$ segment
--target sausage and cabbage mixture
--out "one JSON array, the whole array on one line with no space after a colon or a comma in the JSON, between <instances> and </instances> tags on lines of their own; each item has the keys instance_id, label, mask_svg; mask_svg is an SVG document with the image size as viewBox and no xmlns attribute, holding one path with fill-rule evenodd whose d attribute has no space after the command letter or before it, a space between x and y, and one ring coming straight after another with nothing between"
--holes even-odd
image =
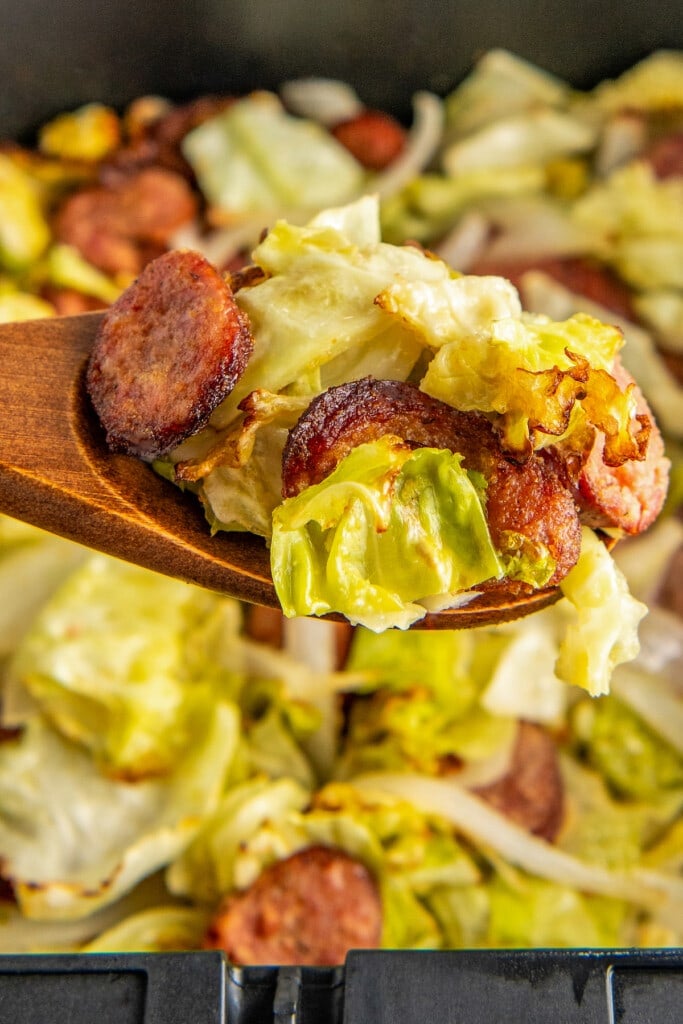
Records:
<instances>
[{"instance_id":1,"label":"sausage and cabbage mixture","mask_svg":"<svg viewBox=\"0 0 683 1024\"><path fill-rule=\"evenodd\" d=\"M681 495L683 490L683 55L663 52L584 93L510 54L493 50L446 99L418 92L410 126L372 109L344 83L314 79L287 82L278 93L206 97L181 105L153 96L136 99L121 115L94 102L44 124L34 145L0 144L0 320L109 309L88 368L88 387L112 448L140 457L201 498L212 529L248 530L267 539L284 613L256 608L132 567L4 518L0 525L0 654L3 670L0 733L0 950L224 950L234 963L336 964L353 948L678 945L683 941L683 624ZM502 578L526 589L561 584L564 600L525 621L461 632L397 629L467 590L494 590ZM348 615L345 625L302 617L333 609ZM625 538L608 554L605 536Z\"/></svg>"}]
</instances>

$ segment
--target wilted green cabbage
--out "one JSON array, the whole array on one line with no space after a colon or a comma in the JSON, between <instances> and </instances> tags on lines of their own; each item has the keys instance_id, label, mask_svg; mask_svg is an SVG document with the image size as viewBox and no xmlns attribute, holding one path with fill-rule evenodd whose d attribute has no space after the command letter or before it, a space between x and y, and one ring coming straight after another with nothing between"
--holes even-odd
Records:
<instances>
[{"instance_id":1,"label":"wilted green cabbage","mask_svg":"<svg viewBox=\"0 0 683 1024\"><path fill-rule=\"evenodd\" d=\"M350 621L376 630L394 626L404 628L424 615L428 607L450 605L460 592L502 573L502 567L491 542L482 505L482 480L462 469L461 457L450 452L423 448L414 452L398 439L387 438L355 448L322 483L308 488L274 510L270 565L280 604L287 616L341 611Z\"/></svg>"},{"instance_id":2,"label":"wilted green cabbage","mask_svg":"<svg viewBox=\"0 0 683 1024\"><path fill-rule=\"evenodd\" d=\"M88 749L103 769L115 776L132 779L169 772L192 737L196 716L213 697L219 696L215 652L221 632L235 632L240 624L237 604L178 581L102 556L93 556L77 570L43 608L17 650L9 676L27 690L64 735Z\"/></svg>"},{"instance_id":3,"label":"wilted green cabbage","mask_svg":"<svg viewBox=\"0 0 683 1024\"><path fill-rule=\"evenodd\" d=\"M363 168L331 134L311 120L296 118L287 113L275 95L261 92L238 101L190 132L183 140L182 148L197 177L203 193L211 204L233 219L256 213L264 220L288 211L302 211L304 219L324 207L346 202L356 197L364 184Z\"/></svg>"}]
</instances>

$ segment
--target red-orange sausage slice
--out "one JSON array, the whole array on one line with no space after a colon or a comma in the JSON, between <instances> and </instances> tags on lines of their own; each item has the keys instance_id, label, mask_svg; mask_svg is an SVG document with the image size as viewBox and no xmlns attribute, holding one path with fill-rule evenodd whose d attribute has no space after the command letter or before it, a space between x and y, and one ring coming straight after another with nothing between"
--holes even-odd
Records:
<instances>
[{"instance_id":1,"label":"red-orange sausage slice","mask_svg":"<svg viewBox=\"0 0 683 1024\"><path fill-rule=\"evenodd\" d=\"M677 177L683 177L683 131L669 134L657 140L644 156L651 165L658 179L665 179Z\"/></svg>"},{"instance_id":2,"label":"red-orange sausage slice","mask_svg":"<svg viewBox=\"0 0 683 1024\"><path fill-rule=\"evenodd\" d=\"M594 445L581 464L576 481L575 499L580 509L582 521L595 528L618 528L630 535L638 534L650 526L662 510L668 489L670 463L665 454L664 443L647 401L631 376L618 361L612 372L622 390L630 384L634 385L637 413L647 418L650 426L645 460L628 460L619 467L607 466L603 460L604 436L598 432Z\"/></svg>"},{"instance_id":3,"label":"red-orange sausage slice","mask_svg":"<svg viewBox=\"0 0 683 1024\"><path fill-rule=\"evenodd\" d=\"M275 964L324 966L342 964L349 949L374 948L380 944L382 925L382 907L377 885L365 866L342 851L320 846L306 848L266 869L248 889L227 898L211 924L205 940L205 947L223 949L234 964Z\"/></svg>"},{"instance_id":4,"label":"red-orange sausage slice","mask_svg":"<svg viewBox=\"0 0 683 1024\"><path fill-rule=\"evenodd\" d=\"M176 250L154 260L106 313L87 367L87 388L107 436L109 448L150 459L163 455L204 426L215 408L231 391L246 365L254 346L246 316L238 309L228 284L201 254L188 250Z\"/></svg>"},{"instance_id":5,"label":"red-orange sausage slice","mask_svg":"<svg viewBox=\"0 0 683 1024\"><path fill-rule=\"evenodd\" d=\"M137 275L147 262L161 254L167 248L173 233L197 214L197 199L187 181L180 175L161 167L147 166L131 174L121 176L109 186L102 185L78 191L67 197L55 216L54 229L58 239L77 248L86 259L107 274Z\"/></svg>"},{"instance_id":6,"label":"red-orange sausage slice","mask_svg":"<svg viewBox=\"0 0 683 1024\"><path fill-rule=\"evenodd\" d=\"M332 133L341 144L365 167L372 170L382 170L394 161L404 149L407 135L405 129L391 116L381 111L366 109L349 120L339 123L332 129Z\"/></svg>"},{"instance_id":7,"label":"red-orange sausage slice","mask_svg":"<svg viewBox=\"0 0 683 1024\"><path fill-rule=\"evenodd\" d=\"M517 738L509 770L501 778L478 790L478 795L507 817L530 832L551 841L557 836L564 818L564 788L556 745L549 733L539 726L528 722L520 722Z\"/></svg>"}]
</instances>

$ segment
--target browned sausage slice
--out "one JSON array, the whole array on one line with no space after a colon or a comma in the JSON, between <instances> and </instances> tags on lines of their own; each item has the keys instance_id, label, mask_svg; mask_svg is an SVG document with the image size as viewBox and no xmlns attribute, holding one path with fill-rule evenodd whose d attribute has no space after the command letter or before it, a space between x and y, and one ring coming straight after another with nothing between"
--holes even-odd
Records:
<instances>
[{"instance_id":1,"label":"browned sausage slice","mask_svg":"<svg viewBox=\"0 0 683 1024\"><path fill-rule=\"evenodd\" d=\"M580 551L580 526L574 499L564 480L562 463L554 453L544 452L532 456L520 465L506 458L501 450L494 430L488 419L479 413L458 411L407 383L366 378L332 388L316 398L290 432L283 454L283 496L290 497L325 478L354 447L392 433L414 445L447 449L462 454L465 468L481 472L487 480L487 517L493 543L503 553L522 536L528 546L541 545L550 551L557 564L551 583L559 582L576 562Z\"/></svg>"},{"instance_id":2,"label":"browned sausage slice","mask_svg":"<svg viewBox=\"0 0 683 1024\"><path fill-rule=\"evenodd\" d=\"M521 722L509 770L502 778L476 791L480 797L507 817L530 832L551 841L555 839L563 822L564 812L564 786L560 770L556 746L551 736L543 728L528 722Z\"/></svg>"},{"instance_id":3,"label":"browned sausage slice","mask_svg":"<svg viewBox=\"0 0 683 1024\"><path fill-rule=\"evenodd\" d=\"M377 885L365 866L341 851L321 846L311 846L267 868L249 888L228 898L220 908L207 933L205 947L223 949L234 964L273 964L322 966L342 964L349 949L374 948L380 944L382 927L382 907Z\"/></svg>"},{"instance_id":4,"label":"browned sausage slice","mask_svg":"<svg viewBox=\"0 0 683 1024\"><path fill-rule=\"evenodd\" d=\"M56 214L54 228L57 239L77 248L85 259L106 273L135 275L140 272L146 262L162 253L176 229L194 218L197 211L197 200L186 180L178 174L160 167L149 166L129 175L124 175L111 186L99 186L78 191L66 199Z\"/></svg>"},{"instance_id":5,"label":"browned sausage slice","mask_svg":"<svg viewBox=\"0 0 683 1024\"><path fill-rule=\"evenodd\" d=\"M662 180L675 177L683 177L683 131L666 135L656 141L645 155L646 160L650 163L656 176Z\"/></svg>"},{"instance_id":6,"label":"browned sausage slice","mask_svg":"<svg viewBox=\"0 0 683 1024\"><path fill-rule=\"evenodd\" d=\"M247 319L237 306L227 283L203 256L188 249L168 252L151 263L106 313L87 367L87 388L106 433L109 448L150 459L160 456L203 427L218 404L229 394L250 358L253 343Z\"/></svg>"},{"instance_id":7,"label":"browned sausage slice","mask_svg":"<svg viewBox=\"0 0 683 1024\"><path fill-rule=\"evenodd\" d=\"M379 171L385 168L399 156L405 145L407 134L404 128L391 116L381 111L366 109L354 117L337 125L332 130L332 135L366 168Z\"/></svg>"}]
</instances>

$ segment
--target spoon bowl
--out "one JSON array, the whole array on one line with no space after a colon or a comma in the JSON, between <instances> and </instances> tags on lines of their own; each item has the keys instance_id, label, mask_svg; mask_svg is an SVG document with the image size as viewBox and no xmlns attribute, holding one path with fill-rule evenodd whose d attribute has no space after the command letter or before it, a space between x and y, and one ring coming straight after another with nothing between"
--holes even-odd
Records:
<instances>
[{"instance_id":1,"label":"spoon bowl","mask_svg":"<svg viewBox=\"0 0 683 1024\"><path fill-rule=\"evenodd\" d=\"M212 536L198 501L158 475L148 464L129 456L111 453L105 444L104 433L89 402L84 383L85 364L104 313L100 312L0 325L0 359L3 370L0 388L0 512L116 557L253 604L279 607L269 568L269 557L264 541L246 533L219 533ZM424 628L468 628L512 620L536 611L556 601L561 594L556 587L525 594L512 585L499 585L461 607L427 615L417 626Z\"/></svg>"}]
</instances>

